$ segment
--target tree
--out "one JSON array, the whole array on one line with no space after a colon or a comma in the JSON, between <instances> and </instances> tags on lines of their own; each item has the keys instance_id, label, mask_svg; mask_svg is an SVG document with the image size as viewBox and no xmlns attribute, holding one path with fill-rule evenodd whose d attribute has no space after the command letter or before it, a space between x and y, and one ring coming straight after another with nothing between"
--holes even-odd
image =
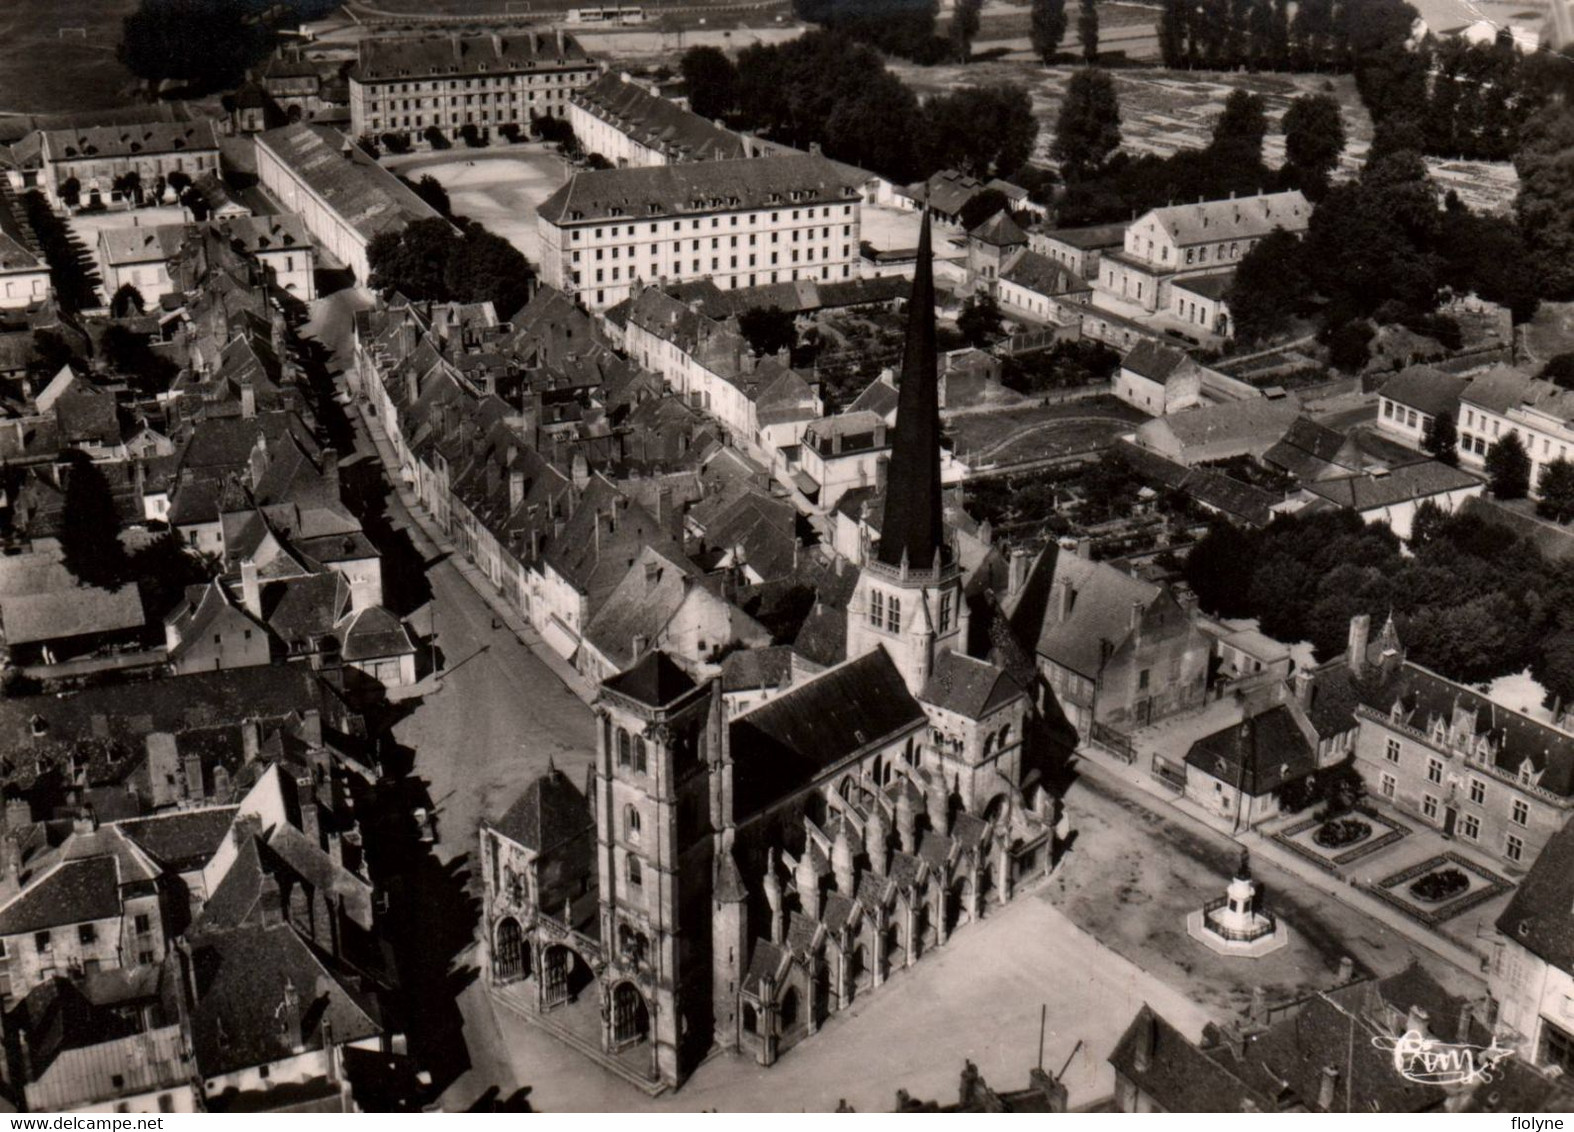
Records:
<instances>
[{"instance_id":1,"label":"tree","mask_svg":"<svg viewBox=\"0 0 1574 1132\"><path fill-rule=\"evenodd\" d=\"M1370 357L1369 344L1375 336L1375 329L1366 321L1358 320L1345 323L1334 328L1326 335L1330 362L1337 368L1346 372L1354 373L1364 368Z\"/></svg>"},{"instance_id":2,"label":"tree","mask_svg":"<svg viewBox=\"0 0 1574 1132\"><path fill-rule=\"evenodd\" d=\"M1523 498L1528 494L1531 466L1531 461L1516 432L1510 432L1491 445L1485 460L1485 468L1493 494L1500 500L1511 500Z\"/></svg>"},{"instance_id":3,"label":"tree","mask_svg":"<svg viewBox=\"0 0 1574 1132\"><path fill-rule=\"evenodd\" d=\"M480 148L488 146L488 139L474 123L465 123L460 129L461 137L467 147L472 148Z\"/></svg>"},{"instance_id":4,"label":"tree","mask_svg":"<svg viewBox=\"0 0 1574 1132\"><path fill-rule=\"evenodd\" d=\"M445 187L435 178L427 173L411 184L412 190L438 213L445 217L450 217L452 213L450 198Z\"/></svg>"},{"instance_id":5,"label":"tree","mask_svg":"<svg viewBox=\"0 0 1574 1132\"><path fill-rule=\"evenodd\" d=\"M783 349L791 350L797 341L796 318L792 313L775 306L764 308L756 306L743 311L739 316L739 331L749 342L755 353L761 356L774 355Z\"/></svg>"},{"instance_id":6,"label":"tree","mask_svg":"<svg viewBox=\"0 0 1574 1132\"><path fill-rule=\"evenodd\" d=\"M59 194L63 202L67 207L74 208L79 204L81 187L79 179L73 175L60 184Z\"/></svg>"},{"instance_id":7,"label":"tree","mask_svg":"<svg viewBox=\"0 0 1574 1132\"><path fill-rule=\"evenodd\" d=\"M112 187L114 192L135 205L141 205L141 176L137 171L133 170L115 176L112 180Z\"/></svg>"},{"instance_id":8,"label":"tree","mask_svg":"<svg viewBox=\"0 0 1574 1132\"><path fill-rule=\"evenodd\" d=\"M971 56L971 45L979 29L982 4L983 0L955 0L950 29L950 34L957 58L962 62L967 62Z\"/></svg>"},{"instance_id":9,"label":"tree","mask_svg":"<svg viewBox=\"0 0 1574 1132\"><path fill-rule=\"evenodd\" d=\"M1030 36L1033 50L1046 65L1052 63L1058 54L1060 45L1066 34L1068 23L1065 0L1032 0L1030 18Z\"/></svg>"},{"instance_id":10,"label":"tree","mask_svg":"<svg viewBox=\"0 0 1574 1132\"><path fill-rule=\"evenodd\" d=\"M1191 61L1187 49L1190 8L1186 0L1165 0L1159 23L1159 42L1162 61L1166 67L1177 68L1190 65Z\"/></svg>"},{"instance_id":11,"label":"tree","mask_svg":"<svg viewBox=\"0 0 1574 1132\"><path fill-rule=\"evenodd\" d=\"M133 314L142 314L145 310L145 303L141 292L134 284L127 282L120 286L111 299L110 308L111 316L115 318L126 318Z\"/></svg>"},{"instance_id":12,"label":"tree","mask_svg":"<svg viewBox=\"0 0 1574 1132\"><path fill-rule=\"evenodd\" d=\"M174 191L177 197L192 185L192 180L189 174L179 170L168 173L167 182L168 186Z\"/></svg>"},{"instance_id":13,"label":"tree","mask_svg":"<svg viewBox=\"0 0 1574 1132\"><path fill-rule=\"evenodd\" d=\"M1082 0L1078 22L1078 33L1085 61L1088 66L1095 66L1099 57L1099 18L1096 6L1096 0Z\"/></svg>"},{"instance_id":14,"label":"tree","mask_svg":"<svg viewBox=\"0 0 1574 1132\"><path fill-rule=\"evenodd\" d=\"M708 119L722 118L732 113L738 102L738 71L730 59L719 48L711 46L696 46L687 50L681 58L680 67L691 109L696 113Z\"/></svg>"},{"instance_id":15,"label":"tree","mask_svg":"<svg viewBox=\"0 0 1574 1132\"><path fill-rule=\"evenodd\" d=\"M451 142L439 127L433 125L425 128L422 135L433 150L445 150L451 148Z\"/></svg>"},{"instance_id":16,"label":"tree","mask_svg":"<svg viewBox=\"0 0 1574 1132\"><path fill-rule=\"evenodd\" d=\"M1298 312L1310 298L1311 284L1305 267L1303 246L1299 237L1279 229L1262 238L1242 259L1231 282L1226 300L1235 325L1236 339L1248 345L1264 342L1291 329Z\"/></svg>"},{"instance_id":17,"label":"tree","mask_svg":"<svg viewBox=\"0 0 1574 1132\"><path fill-rule=\"evenodd\" d=\"M101 469L84 455L75 452L76 457L69 466L60 536L63 565L83 585L117 589L125 580L126 556L119 538L120 521L110 486Z\"/></svg>"},{"instance_id":18,"label":"tree","mask_svg":"<svg viewBox=\"0 0 1574 1132\"><path fill-rule=\"evenodd\" d=\"M1561 457L1545 466L1538 482L1538 500L1536 506L1537 513L1543 517L1552 519L1560 523L1566 523L1574 518L1574 464Z\"/></svg>"},{"instance_id":19,"label":"tree","mask_svg":"<svg viewBox=\"0 0 1574 1132\"><path fill-rule=\"evenodd\" d=\"M1448 513L1432 499L1425 499L1417 507L1411 522L1411 536L1408 543L1413 553L1418 551L1423 547L1439 539L1447 525Z\"/></svg>"},{"instance_id":20,"label":"tree","mask_svg":"<svg viewBox=\"0 0 1574 1132\"><path fill-rule=\"evenodd\" d=\"M1215 124L1210 147L1211 151L1222 159L1254 165L1261 165L1263 140L1267 132L1267 119L1263 99L1259 96L1237 88L1227 97L1223 111Z\"/></svg>"},{"instance_id":21,"label":"tree","mask_svg":"<svg viewBox=\"0 0 1574 1132\"><path fill-rule=\"evenodd\" d=\"M1521 131L1522 143L1513 160L1520 179L1515 208L1519 225L1533 257L1533 271L1541 280L1541 293L1543 298L1560 299L1574 298L1574 102L1553 101L1529 117Z\"/></svg>"},{"instance_id":22,"label":"tree","mask_svg":"<svg viewBox=\"0 0 1574 1132\"><path fill-rule=\"evenodd\" d=\"M985 86L970 87L930 98L923 107L921 156L926 172L955 167L983 179L1008 176L1029 159L1039 129L1028 92L1014 84L994 84ZM989 122L989 129L978 129L979 122Z\"/></svg>"},{"instance_id":23,"label":"tree","mask_svg":"<svg viewBox=\"0 0 1574 1132\"><path fill-rule=\"evenodd\" d=\"M1550 381L1562 388L1574 390L1574 353L1564 353L1553 356L1542 368L1538 376L1544 380Z\"/></svg>"},{"instance_id":24,"label":"tree","mask_svg":"<svg viewBox=\"0 0 1574 1132\"><path fill-rule=\"evenodd\" d=\"M1452 412L1445 410L1428 419L1423 430L1422 449L1442 463L1452 466L1457 465L1457 430Z\"/></svg>"},{"instance_id":25,"label":"tree","mask_svg":"<svg viewBox=\"0 0 1574 1132\"><path fill-rule=\"evenodd\" d=\"M967 344L976 347L982 347L991 343L1000 336L1002 327L1001 313L996 298L987 292L979 292L965 301L957 318L957 326Z\"/></svg>"},{"instance_id":26,"label":"tree","mask_svg":"<svg viewBox=\"0 0 1574 1132\"><path fill-rule=\"evenodd\" d=\"M971 230L1001 211L1009 208L1010 201L1001 190L985 188L974 195L964 206L960 214L961 225L966 230Z\"/></svg>"},{"instance_id":27,"label":"tree","mask_svg":"<svg viewBox=\"0 0 1574 1132\"><path fill-rule=\"evenodd\" d=\"M239 85L247 68L264 58L272 50L275 38L270 26L260 18L262 5L223 0L142 0L138 10L124 18L118 56L131 73L153 85L166 80L181 80L202 91L229 89Z\"/></svg>"},{"instance_id":28,"label":"tree","mask_svg":"<svg viewBox=\"0 0 1574 1132\"><path fill-rule=\"evenodd\" d=\"M1121 144L1121 114L1113 80L1108 72L1094 68L1085 68L1072 75L1056 124L1056 136L1051 152L1069 176L1083 176L1100 168Z\"/></svg>"},{"instance_id":29,"label":"tree","mask_svg":"<svg viewBox=\"0 0 1574 1132\"><path fill-rule=\"evenodd\" d=\"M1338 101L1330 95L1312 94L1297 98L1286 111L1282 120L1288 162L1299 175L1298 180L1303 190L1313 186L1314 195L1320 196L1338 162L1347 141Z\"/></svg>"},{"instance_id":30,"label":"tree","mask_svg":"<svg viewBox=\"0 0 1574 1132\"><path fill-rule=\"evenodd\" d=\"M207 220L211 210L205 197L193 187L188 189L180 198L180 203L192 213L193 220L199 224Z\"/></svg>"},{"instance_id":31,"label":"tree","mask_svg":"<svg viewBox=\"0 0 1574 1132\"><path fill-rule=\"evenodd\" d=\"M449 297L444 281L447 265L455 253L460 237L454 226L444 219L430 218L412 222L399 231L385 231L373 237L367 248L368 263L371 270L370 285L377 290L398 291L410 298L448 301Z\"/></svg>"},{"instance_id":32,"label":"tree","mask_svg":"<svg viewBox=\"0 0 1574 1132\"><path fill-rule=\"evenodd\" d=\"M463 223L463 236L452 248L452 254L445 268L443 284L448 300L467 303L492 302L499 319L508 320L529 300L535 273L528 260L511 243L477 223Z\"/></svg>"}]
</instances>

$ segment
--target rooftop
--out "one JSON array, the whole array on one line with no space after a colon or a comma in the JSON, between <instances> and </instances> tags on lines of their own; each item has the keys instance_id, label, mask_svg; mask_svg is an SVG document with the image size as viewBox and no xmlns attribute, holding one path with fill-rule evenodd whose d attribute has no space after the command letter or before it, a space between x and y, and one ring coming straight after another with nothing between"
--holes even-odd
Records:
<instances>
[{"instance_id":1,"label":"rooftop","mask_svg":"<svg viewBox=\"0 0 1574 1132\"><path fill-rule=\"evenodd\" d=\"M43 131L42 138L46 153L52 161L94 159L99 160L171 152L217 152L218 144L214 120L204 118L191 122L159 122Z\"/></svg>"},{"instance_id":2,"label":"rooftop","mask_svg":"<svg viewBox=\"0 0 1574 1132\"><path fill-rule=\"evenodd\" d=\"M297 123L256 135L255 145L272 153L355 230L368 240L382 231L399 228L412 221L438 217L438 212L333 129Z\"/></svg>"},{"instance_id":3,"label":"rooftop","mask_svg":"<svg viewBox=\"0 0 1574 1132\"><path fill-rule=\"evenodd\" d=\"M653 93L621 73L610 72L593 83L573 93L571 101L595 116L608 122L640 144L683 160L739 159L745 157L745 148L739 136L670 100Z\"/></svg>"},{"instance_id":4,"label":"rooftop","mask_svg":"<svg viewBox=\"0 0 1574 1132\"><path fill-rule=\"evenodd\" d=\"M360 82L470 76L562 67L568 65L586 69L594 64L573 36L526 32L512 35L458 36L362 40L359 46L360 61L351 74L352 79Z\"/></svg>"}]
</instances>

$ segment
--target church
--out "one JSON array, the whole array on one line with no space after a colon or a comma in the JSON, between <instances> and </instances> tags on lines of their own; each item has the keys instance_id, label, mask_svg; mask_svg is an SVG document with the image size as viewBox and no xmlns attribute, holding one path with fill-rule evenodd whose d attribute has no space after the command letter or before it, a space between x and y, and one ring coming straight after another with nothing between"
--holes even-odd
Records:
<instances>
[{"instance_id":1,"label":"church","mask_svg":"<svg viewBox=\"0 0 1574 1132\"><path fill-rule=\"evenodd\" d=\"M994 660L967 655L970 615L960 566L942 521L939 400L930 230L925 215L912 295L883 521L863 565L848 612L847 659L751 710L726 717L720 679L698 680L660 650L600 685L597 754L582 787L557 767L535 781L505 815L480 830L480 861L484 883L482 970L492 995L651 1093L678 1087L702 1060L721 1050L769 1065L833 1014L881 987L1050 869L1056 804L1031 763L1039 716L1034 692Z\"/></svg>"}]
</instances>

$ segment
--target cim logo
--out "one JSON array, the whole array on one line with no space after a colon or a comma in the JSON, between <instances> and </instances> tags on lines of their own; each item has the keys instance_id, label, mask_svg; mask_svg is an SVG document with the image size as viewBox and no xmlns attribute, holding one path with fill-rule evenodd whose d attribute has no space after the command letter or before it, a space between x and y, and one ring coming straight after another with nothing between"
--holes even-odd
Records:
<instances>
[{"instance_id":1,"label":"cim logo","mask_svg":"<svg viewBox=\"0 0 1574 1132\"><path fill-rule=\"evenodd\" d=\"M1494 1034L1491 1045L1484 1047L1464 1043L1440 1041L1412 1028L1397 1038L1386 1036L1373 1037L1372 1042L1376 1048L1391 1052L1395 1070L1407 1080L1415 1083L1442 1086L1468 1085L1492 1081L1499 1065L1515 1053L1514 1049L1499 1044L1498 1038Z\"/></svg>"}]
</instances>

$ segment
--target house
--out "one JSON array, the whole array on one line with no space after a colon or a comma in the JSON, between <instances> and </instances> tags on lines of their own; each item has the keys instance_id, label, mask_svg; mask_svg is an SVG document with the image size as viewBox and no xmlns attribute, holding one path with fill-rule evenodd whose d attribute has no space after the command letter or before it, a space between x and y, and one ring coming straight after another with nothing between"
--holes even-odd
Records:
<instances>
[{"instance_id":1,"label":"house","mask_svg":"<svg viewBox=\"0 0 1574 1132\"><path fill-rule=\"evenodd\" d=\"M195 1064L182 1027L177 1023L109 1040L63 1050L23 1090L28 1112L189 1113L201 1111L200 1095L194 1084Z\"/></svg>"},{"instance_id":2,"label":"house","mask_svg":"<svg viewBox=\"0 0 1574 1132\"><path fill-rule=\"evenodd\" d=\"M1518 1036L1520 1056L1539 1065L1561 1068L1564 1073L1574 1072L1574 941L1574 826L1565 826L1550 836L1496 923L1497 934L1492 941L1489 984L1493 998L1500 1004L1499 1020Z\"/></svg>"},{"instance_id":3,"label":"house","mask_svg":"<svg viewBox=\"0 0 1574 1132\"><path fill-rule=\"evenodd\" d=\"M1220 277L1219 267L1231 271L1259 240L1278 229L1297 234L1308 228L1312 207L1298 190L1162 207L1151 210L1127 226L1121 248L1101 254L1094 296L1096 305L1135 317L1163 312L1186 322L1187 318L1177 313L1175 288L1183 278L1201 275ZM1187 302L1196 301L1196 293L1187 293Z\"/></svg>"},{"instance_id":4,"label":"house","mask_svg":"<svg viewBox=\"0 0 1574 1132\"><path fill-rule=\"evenodd\" d=\"M870 411L846 412L811 422L805 430L800 454L798 486L810 500L822 507L833 507L843 492L855 487L876 486L879 480L881 464L889 452L891 441L884 418Z\"/></svg>"},{"instance_id":5,"label":"house","mask_svg":"<svg viewBox=\"0 0 1574 1132\"><path fill-rule=\"evenodd\" d=\"M987 188L980 179L949 169L936 172L925 182L916 183L907 189L906 196L915 208L927 208L935 222L954 226L960 224L962 214L969 202Z\"/></svg>"},{"instance_id":6,"label":"house","mask_svg":"<svg viewBox=\"0 0 1574 1132\"><path fill-rule=\"evenodd\" d=\"M1209 813L1229 821L1232 829L1250 828L1280 814L1279 791L1315 773L1320 766L1308 723L1298 717L1298 706L1293 700L1245 718L1193 742L1185 756L1185 796Z\"/></svg>"},{"instance_id":7,"label":"house","mask_svg":"<svg viewBox=\"0 0 1574 1132\"><path fill-rule=\"evenodd\" d=\"M1091 292L1084 279L1074 269L1032 250L1020 251L1011 264L1001 271L996 284L996 295L1002 310L1009 314L1043 322L1059 322L1060 302L1083 303Z\"/></svg>"},{"instance_id":8,"label":"house","mask_svg":"<svg viewBox=\"0 0 1574 1132\"><path fill-rule=\"evenodd\" d=\"M1052 543L1036 558L1022 586L1004 604L1015 637L1032 649L1044 688L1051 692L1081 737L1093 735L1096 728L1133 729L1204 702L1212 643L1170 589L1138 579L1107 563L1097 563Z\"/></svg>"},{"instance_id":9,"label":"house","mask_svg":"<svg viewBox=\"0 0 1574 1132\"><path fill-rule=\"evenodd\" d=\"M371 278L366 249L373 237L384 231L399 232L410 222L439 216L427 203L331 127L296 123L254 135L259 183L286 212L296 214L324 251L349 268L363 285Z\"/></svg>"},{"instance_id":10,"label":"house","mask_svg":"<svg viewBox=\"0 0 1574 1132\"><path fill-rule=\"evenodd\" d=\"M303 303L313 302L317 296L315 280L316 253L304 224L298 216L282 214L267 216L240 216L215 219L215 224L236 249L262 265L267 272L273 285Z\"/></svg>"},{"instance_id":11,"label":"house","mask_svg":"<svg viewBox=\"0 0 1574 1132\"><path fill-rule=\"evenodd\" d=\"M1189 328L1195 327L1196 332L1227 338L1234 336L1227 298L1233 279L1232 272L1216 273L1182 276L1174 281L1170 311Z\"/></svg>"},{"instance_id":12,"label":"house","mask_svg":"<svg viewBox=\"0 0 1574 1132\"><path fill-rule=\"evenodd\" d=\"M1420 447L1425 433L1437 417L1446 413L1454 419L1456 427L1462 425L1460 397L1472 382L1469 377L1448 373L1426 365L1409 366L1387 381L1379 390L1379 407L1377 426L1380 433L1416 448ZM1467 447L1462 438L1459 448L1462 458L1468 453L1475 453L1474 441ZM1478 457L1484 457L1486 444L1482 443Z\"/></svg>"},{"instance_id":13,"label":"house","mask_svg":"<svg viewBox=\"0 0 1574 1132\"><path fill-rule=\"evenodd\" d=\"M1000 210L967 232L966 247L966 264L967 278L976 287L991 291L1006 266L1027 249L1027 236L1006 210Z\"/></svg>"},{"instance_id":14,"label":"house","mask_svg":"<svg viewBox=\"0 0 1574 1132\"><path fill-rule=\"evenodd\" d=\"M661 165L686 161L729 160L747 157L744 141L736 134L651 90L625 72L609 71L590 83L570 93L565 115L585 153L598 153L615 167Z\"/></svg>"},{"instance_id":15,"label":"house","mask_svg":"<svg viewBox=\"0 0 1574 1132\"><path fill-rule=\"evenodd\" d=\"M133 650L143 642L146 623L145 611L136 585L126 585L114 590L81 585L65 566L57 551L42 550L6 559L0 574L0 634L9 664L18 666L66 664Z\"/></svg>"},{"instance_id":16,"label":"house","mask_svg":"<svg viewBox=\"0 0 1574 1132\"><path fill-rule=\"evenodd\" d=\"M553 34L535 30L509 34L368 38L358 44L358 60L349 73L350 130L354 137L398 133L413 141L435 128L451 141L460 140L464 126L491 131L505 124L526 125L536 117L566 117L570 94L597 78L597 65L574 38L557 29ZM413 105L407 96L414 85L424 96Z\"/></svg>"},{"instance_id":17,"label":"house","mask_svg":"<svg viewBox=\"0 0 1574 1132\"><path fill-rule=\"evenodd\" d=\"M1338 985L1287 1004L1257 1003L1246 1018L1205 1027L1201 1042L1192 1040L1144 1003L1108 1058L1115 1071L1115 1108L1123 1113L1179 1113L1224 1112L1262 1114L1299 1112L1410 1113L1456 1110L1471 1093L1480 1098L1500 1088L1498 1075L1454 1089L1419 1083L1401 1070L1393 1052L1394 1042L1410 1031L1443 1043L1463 1042L1485 1048L1490 1042L1490 1025L1474 1002L1452 994L1414 960L1409 967L1380 979L1353 978L1346 968Z\"/></svg>"},{"instance_id":18,"label":"house","mask_svg":"<svg viewBox=\"0 0 1574 1132\"><path fill-rule=\"evenodd\" d=\"M99 233L97 256L106 301L112 300L122 286L129 284L138 292L146 308L156 308L163 295L178 288L173 284L170 267L186 238L187 228L182 223L142 227L136 226L125 228L105 227Z\"/></svg>"},{"instance_id":19,"label":"house","mask_svg":"<svg viewBox=\"0 0 1574 1132\"><path fill-rule=\"evenodd\" d=\"M1284 436L1300 412L1299 402L1292 396L1272 399L1246 400L1203 406L1157 418L1138 427L1134 437L1137 445L1186 466L1226 459L1241 455L1261 456Z\"/></svg>"},{"instance_id":20,"label":"house","mask_svg":"<svg viewBox=\"0 0 1574 1132\"><path fill-rule=\"evenodd\" d=\"M1091 281L1097 278L1100 254L1124 247L1126 225L1122 224L1108 224L1076 228L1044 229L1036 227L1028 231L1030 250L1065 267L1083 280Z\"/></svg>"},{"instance_id":21,"label":"house","mask_svg":"<svg viewBox=\"0 0 1574 1132\"><path fill-rule=\"evenodd\" d=\"M593 311L605 310L630 296L640 282L712 279L722 290L809 279L821 282L851 280L858 272L861 200L857 182L840 167L819 156L802 154L581 172L539 206L541 282L570 294Z\"/></svg>"},{"instance_id":22,"label":"house","mask_svg":"<svg viewBox=\"0 0 1574 1132\"><path fill-rule=\"evenodd\" d=\"M1309 483L1302 490L1341 509L1356 511L1366 523L1386 523L1400 539L1410 540L1415 512L1424 502L1430 502L1451 514L1460 508L1467 499L1480 496L1485 488L1482 480L1468 472L1431 459L1397 467Z\"/></svg>"},{"instance_id":23,"label":"house","mask_svg":"<svg viewBox=\"0 0 1574 1132\"><path fill-rule=\"evenodd\" d=\"M23 309L46 300L52 292L49 268L21 216L18 203L8 182L0 179L0 310Z\"/></svg>"},{"instance_id":24,"label":"house","mask_svg":"<svg viewBox=\"0 0 1574 1132\"><path fill-rule=\"evenodd\" d=\"M121 196L113 186L116 179L131 172L139 175L142 193L148 194L178 171L194 181L204 174L219 171L219 144L214 121L207 117L187 122L151 122L40 131L41 186L54 207L63 207L68 183L75 181L82 204L109 204Z\"/></svg>"},{"instance_id":25,"label":"house","mask_svg":"<svg viewBox=\"0 0 1574 1132\"><path fill-rule=\"evenodd\" d=\"M1152 341L1144 341L1137 344L1122 360L1113 385L1114 395L1155 417L1197 406L1200 402L1202 370L1184 351Z\"/></svg>"},{"instance_id":26,"label":"house","mask_svg":"<svg viewBox=\"0 0 1574 1132\"><path fill-rule=\"evenodd\" d=\"M1548 464L1568 457L1571 434L1570 423L1574 421L1574 394L1545 379L1535 378L1521 370L1505 366L1497 366L1474 376L1460 395L1456 423L1458 427L1458 452L1461 465L1473 471L1484 472L1486 456L1492 444L1507 433L1516 433L1530 461L1530 495L1538 496L1541 476Z\"/></svg>"},{"instance_id":27,"label":"house","mask_svg":"<svg viewBox=\"0 0 1574 1132\"><path fill-rule=\"evenodd\" d=\"M243 602L235 602L221 579L215 579L207 585L188 588L185 601L173 610L165 619L166 655L173 671L178 674L268 664L272 659L271 636L261 620L261 602L256 567L248 563L244 577L247 596Z\"/></svg>"}]
</instances>

